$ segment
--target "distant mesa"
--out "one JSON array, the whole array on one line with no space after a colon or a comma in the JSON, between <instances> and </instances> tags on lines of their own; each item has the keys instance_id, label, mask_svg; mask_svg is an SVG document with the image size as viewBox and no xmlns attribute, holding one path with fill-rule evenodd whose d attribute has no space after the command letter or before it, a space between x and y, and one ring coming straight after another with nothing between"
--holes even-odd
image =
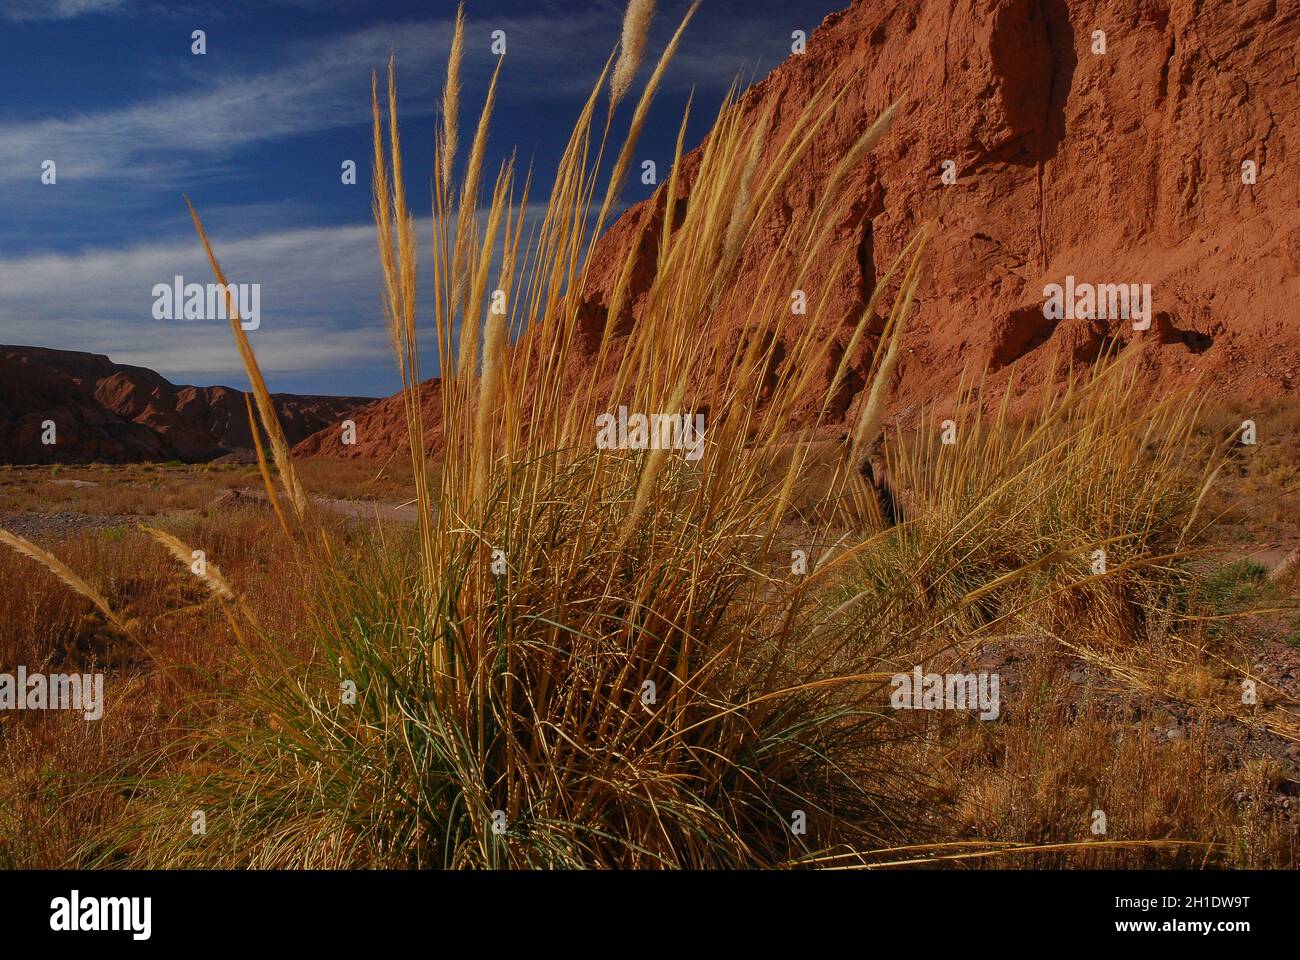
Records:
<instances>
[{"instance_id":1,"label":"distant mesa","mask_svg":"<svg viewBox=\"0 0 1300 960\"><path fill-rule=\"evenodd\" d=\"M150 369L113 363L106 355L27 346L0 346L0 464L169 462L203 462L226 456L236 460L253 447L243 392L226 386L199 387L173 384ZM343 419L351 412L371 402L368 398L273 394L275 406L290 444ZM54 444L44 443L47 422L54 422Z\"/></svg>"}]
</instances>

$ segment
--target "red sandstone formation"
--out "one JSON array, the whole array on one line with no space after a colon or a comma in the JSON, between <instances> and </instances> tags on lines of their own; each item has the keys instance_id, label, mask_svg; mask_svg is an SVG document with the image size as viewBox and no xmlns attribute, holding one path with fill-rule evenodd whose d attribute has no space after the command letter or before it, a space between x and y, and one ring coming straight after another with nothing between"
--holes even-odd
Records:
<instances>
[{"instance_id":1,"label":"red sandstone formation","mask_svg":"<svg viewBox=\"0 0 1300 960\"><path fill-rule=\"evenodd\" d=\"M949 394L964 369L989 372L994 390L1005 387L1015 367L1017 391L1028 392L1048 374L1050 360L1088 364L1106 347L1140 338L1139 374L1154 392L1201 382L1211 391L1240 398L1262 398L1296 391L1300 369L1300 176L1291 160L1289 138L1300 117L1300 3L1291 0L860 0L826 19L806 46L748 92L736 108L755 124L775 101L773 148L820 85L846 92L839 110L774 203L761 216L742 256L734 290L751 291L784 232L811 214L826 176L870 122L897 98L904 104L889 135L851 176L822 265L849 250L851 269L836 277L802 277L800 288L820 292L828 279L830 335L843 345L875 282L927 217L939 224L896 374L890 408L899 415ZM651 283L666 187L628 211L599 242L581 311L599 331L609 290L631 244L642 248L629 297L636 318L637 294ZM1070 277L1082 284L1151 284L1151 329L1136 333L1131 320L1044 316L1045 286ZM399 397L359 414L358 432L368 440L349 450L316 437L301 446L303 452L382 455L403 442ZM838 416L854 416L876 340L866 337L834 408ZM688 203L700 152L685 157L678 194ZM744 296L719 311L719 321L744 326ZM842 354L832 353L821 385L826 385ZM956 182L943 182L948 161Z\"/></svg>"}]
</instances>

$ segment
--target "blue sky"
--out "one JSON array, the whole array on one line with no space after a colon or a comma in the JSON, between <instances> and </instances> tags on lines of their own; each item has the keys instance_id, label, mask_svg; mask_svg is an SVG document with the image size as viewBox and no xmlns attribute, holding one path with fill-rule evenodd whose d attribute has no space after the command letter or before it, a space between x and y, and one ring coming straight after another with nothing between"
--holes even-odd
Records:
<instances>
[{"instance_id":1,"label":"blue sky","mask_svg":"<svg viewBox=\"0 0 1300 960\"><path fill-rule=\"evenodd\" d=\"M202 284L212 280L180 195L195 201L231 281L261 283L261 328L250 335L273 391L381 396L398 387L381 317L369 188L369 75L396 52L409 197L417 216L428 209L433 134L456 4L447 1L285 0L155 3L150 0L0 0L0 341L106 353L117 361L151 367L178 383L246 385L224 321L154 320L152 287L178 274ZM513 149L536 166L534 196L543 196L573 119L619 35L624 3L614 0L468 0L461 143L468 142L495 58L489 49L492 30L505 30L508 44L492 131L489 170ZM761 79L788 54L793 29L808 31L849 0L704 0L657 99L636 159L656 159L665 176L682 110L693 86L697 99L687 143L697 143L732 78ZM642 77L689 6L686 0L660 0ZM632 176L622 199L634 203L652 190ZM639 83L620 111L614 134L625 130ZM357 185L341 184L340 164L357 161ZM206 31L207 55L191 53L191 33ZM56 161L57 183L41 183L43 161Z\"/></svg>"}]
</instances>

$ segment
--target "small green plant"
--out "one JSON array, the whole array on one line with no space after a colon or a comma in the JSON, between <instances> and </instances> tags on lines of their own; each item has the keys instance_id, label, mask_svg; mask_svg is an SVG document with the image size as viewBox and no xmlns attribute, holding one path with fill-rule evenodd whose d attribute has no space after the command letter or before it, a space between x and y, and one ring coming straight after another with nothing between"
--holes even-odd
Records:
<instances>
[{"instance_id":1,"label":"small green plant","mask_svg":"<svg viewBox=\"0 0 1300 960\"><path fill-rule=\"evenodd\" d=\"M1200 599L1213 610L1224 612L1235 612L1266 599L1276 592L1268 579L1268 568L1262 564L1248 559L1243 559L1221 566L1201 582Z\"/></svg>"}]
</instances>

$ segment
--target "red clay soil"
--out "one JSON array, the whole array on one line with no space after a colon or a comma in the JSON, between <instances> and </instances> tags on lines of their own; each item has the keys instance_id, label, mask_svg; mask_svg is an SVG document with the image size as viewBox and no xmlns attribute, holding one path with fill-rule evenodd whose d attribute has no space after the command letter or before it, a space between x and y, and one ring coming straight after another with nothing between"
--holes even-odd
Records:
<instances>
[{"instance_id":1,"label":"red clay soil","mask_svg":"<svg viewBox=\"0 0 1300 960\"><path fill-rule=\"evenodd\" d=\"M176 386L149 369L116 364L103 355L23 346L0 346L0 463L116 463L142 461L203 461L253 447L243 393L228 387ZM293 444L370 401L365 398L300 396L278 393L272 397L287 437ZM43 424L47 420L55 422L54 444L42 444Z\"/></svg>"},{"instance_id":2,"label":"red clay soil","mask_svg":"<svg viewBox=\"0 0 1300 960\"><path fill-rule=\"evenodd\" d=\"M1053 359L1087 365L1106 347L1141 338L1139 372L1153 393L1200 384L1209 393L1253 400L1295 393L1300 386L1300 179L1288 142L1300 113L1300 3L1295 0L861 0L826 19L801 55L793 55L736 105L753 124L775 100L773 148L820 85L847 92L832 121L751 233L738 270L735 302L724 300L717 321L744 328L744 300L785 233L811 215L830 170L872 121L896 98L904 102L891 132L851 175L823 262L797 284L810 296L827 296L828 336L845 344L877 279L926 219L936 217L939 225L896 373L890 409L900 417L951 393L963 370L988 371L996 395L1016 369L1016 395L1030 397ZM599 242L580 314L600 319L615 276L632 244L640 250L632 286L633 320L653 274L667 182L652 198L629 209ZM1126 319L1045 319L1045 284L1066 282L1067 275L1087 284L1151 284L1153 323L1139 334ZM326 435L302 443L301 453L383 456L402 443L404 425L397 397L357 414L359 444L348 449ZM849 419L857 410L876 337L865 338L834 410ZM700 150L684 158L678 195L689 202ZM836 277L822 275L847 250L849 269ZM841 355L832 352L821 386L827 383ZM1242 182L1244 162L1254 163L1254 183ZM956 182L944 184L945 161L951 161ZM1096 53L1096 30L1105 32L1105 53Z\"/></svg>"}]
</instances>

